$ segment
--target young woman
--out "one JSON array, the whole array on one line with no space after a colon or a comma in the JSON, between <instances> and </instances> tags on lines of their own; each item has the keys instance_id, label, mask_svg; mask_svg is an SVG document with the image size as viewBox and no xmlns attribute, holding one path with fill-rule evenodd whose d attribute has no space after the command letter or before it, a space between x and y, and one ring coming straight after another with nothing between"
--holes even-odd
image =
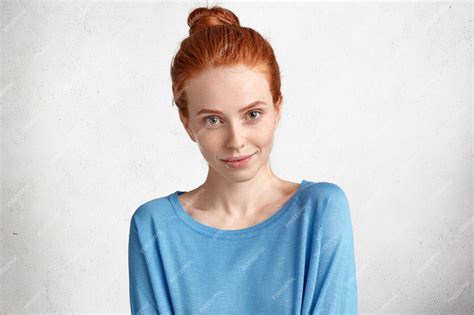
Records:
<instances>
[{"instance_id":1,"label":"young woman","mask_svg":"<svg viewBox=\"0 0 474 315\"><path fill-rule=\"evenodd\" d=\"M351 218L348 201L343 190L333 183L306 180L296 183L280 179L270 169L270 156L275 132L280 119L283 98L280 89L280 72L271 46L260 34L251 28L241 27L238 18L229 10L215 6L211 8L196 8L188 16L189 36L183 40L171 66L174 100L178 108L181 121L191 140L197 144L209 167L207 178L201 186L186 192L180 191L146 202L136 209L131 219L129 239L129 274L131 313L162 314L357 314L357 288Z\"/></svg>"}]
</instances>

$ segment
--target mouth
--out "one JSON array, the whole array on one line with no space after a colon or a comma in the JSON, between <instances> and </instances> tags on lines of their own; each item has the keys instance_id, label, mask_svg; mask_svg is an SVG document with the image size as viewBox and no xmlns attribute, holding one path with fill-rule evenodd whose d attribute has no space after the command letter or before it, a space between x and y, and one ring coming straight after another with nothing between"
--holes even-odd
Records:
<instances>
[{"instance_id":1,"label":"mouth","mask_svg":"<svg viewBox=\"0 0 474 315\"><path fill-rule=\"evenodd\" d=\"M222 159L222 161L227 162L235 162L243 160L248 158L254 154L256 153L254 153L249 155L245 155L234 157L233 157L226 159Z\"/></svg>"},{"instance_id":2,"label":"mouth","mask_svg":"<svg viewBox=\"0 0 474 315\"><path fill-rule=\"evenodd\" d=\"M223 162L227 164L226 165L232 168L240 168L245 166L249 164L250 160L252 160L252 158L256 153L256 152L250 155L249 155L234 157L227 159L222 159Z\"/></svg>"}]
</instances>

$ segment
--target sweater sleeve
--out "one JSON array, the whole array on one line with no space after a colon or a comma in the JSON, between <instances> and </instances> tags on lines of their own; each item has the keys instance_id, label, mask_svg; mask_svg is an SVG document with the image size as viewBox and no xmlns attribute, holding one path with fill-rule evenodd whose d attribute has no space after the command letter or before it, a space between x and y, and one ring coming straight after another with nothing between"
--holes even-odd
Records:
<instances>
[{"instance_id":1,"label":"sweater sleeve","mask_svg":"<svg viewBox=\"0 0 474 315\"><path fill-rule=\"evenodd\" d=\"M153 296L153 288L149 271L150 267L146 258L147 251L140 239L136 223L136 217L132 216L129 233L128 255L129 275L129 296L130 300L131 314L158 314L157 307L155 304Z\"/></svg>"},{"instance_id":2,"label":"sweater sleeve","mask_svg":"<svg viewBox=\"0 0 474 315\"><path fill-rule=\"evenodd\" d=\"M317 288L315 292L315 309L313 314L358 314L358 299L353 234L349 204L346 196L343 190L337 185L333 185L323 213L323 220L317 236L320 245L319 250L319 259L316 283L317 283Z\"/></svg>"}]
</instances>

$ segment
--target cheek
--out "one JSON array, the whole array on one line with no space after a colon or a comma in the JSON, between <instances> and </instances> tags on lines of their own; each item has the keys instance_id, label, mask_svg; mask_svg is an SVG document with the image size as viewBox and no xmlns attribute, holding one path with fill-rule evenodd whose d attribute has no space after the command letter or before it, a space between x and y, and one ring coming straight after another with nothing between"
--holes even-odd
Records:
<instances>
[{"instance_id":1,"label":"cheek","mask_svg":"<svg viewBox=\"0 0 474 315\"><path fill-rule=\"evenodd\" d=\"M267 131L266 133L261 135L260 142L259 140L261 150L265 152L268 155L271 150L273 146L274 138L274 134L273 132L269 132Z\"/></svg>"},{"instance_id":2,"label":"cheek","mask_svg":"<svg viewBox=\"0 0 474 315\"><path fill-rule=\"evenodd\" d=\"M216 149L218 141L217 141L216 137L214 137L207 135L201 135L201 137L199 137L197 142L199 147L203 152L208 151L212 151Z\"/></svg>"},{"instance_id":3,"label":"cheek","mask_svg":"<svg viewBox=\"0 0 474 315\"><path fill-rule=\"evenodd\" d=\"M211 141L208 139L213 137L213 136L209 129L205 128L200 124L197 122L193 121L191 125L191 129L192 129L195 136L195 140L197 141L198 145L207 146L207 142L208 143Z\"/></svg>"},{"instance_id":4,"label":"cheek","mask_svg":"<svg viewBox=\"0 0 474 315\"><path fill-rule=\"evenodd\" d=\"M208 131L202 130L200 135L197 139L197 144L201 153L205 159L209 161L215 159L215 157L220 155L222 151L222 147L224 146L224 142L220 138L219 134Z\"/></svg>"},{"instance_id":5,"label":"cheek","mask_svg":"<svg viewBox=\"0 0 474 315\"><path fill-rule=\"evenodd\" d=\"M266 122L266 123L261 125L256 133L259 140L264 143L269 143L273 141L274 133L275 133L274 124L273 124L270 122Z\"/></svg>"}]
</instances>

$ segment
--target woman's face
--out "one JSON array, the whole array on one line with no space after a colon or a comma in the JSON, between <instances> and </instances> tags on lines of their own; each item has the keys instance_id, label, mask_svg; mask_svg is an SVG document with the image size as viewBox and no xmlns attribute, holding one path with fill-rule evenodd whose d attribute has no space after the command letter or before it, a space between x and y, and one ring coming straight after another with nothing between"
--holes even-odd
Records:
<instances>
[{"instance_id":1,"label":"woman's face","mask_svg":"<svg viewBox=\"0 0 474 315\"><path fill-rule=\"evenodd\" d=\"M188 134L193 141L197 143L210 168L225 177L244 180L253 176L267 163L273 144L275 130L279 124L281 109L281 99L275 109L267 80L261 72L241 65L224 68L207 70L189 81L186 90L189 118L184 117L180 112L180 118ZM221 160L234 157L254 154L243 166L231 165Z\"/></svg>"}]
</instances>

